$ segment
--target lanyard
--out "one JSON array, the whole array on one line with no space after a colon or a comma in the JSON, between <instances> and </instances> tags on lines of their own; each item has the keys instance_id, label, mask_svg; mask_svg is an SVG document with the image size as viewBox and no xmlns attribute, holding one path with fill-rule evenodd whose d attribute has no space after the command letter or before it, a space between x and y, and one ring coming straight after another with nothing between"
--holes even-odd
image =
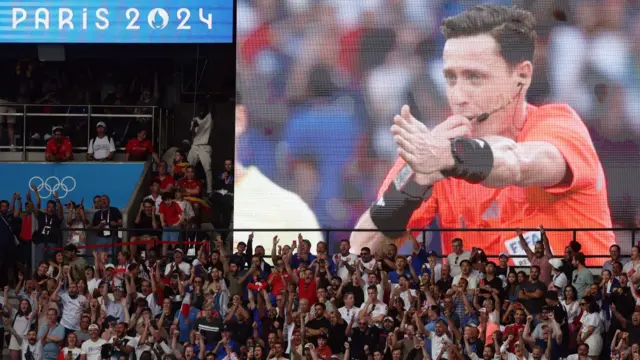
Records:
<instances>
[{"instance_id":1,"label":"lanyard","mask_svg":"<svg viewBox=\"0 0 640 360\"><path fill-rule=\"evenodd\" d=\"M46 213L44 216L45 221L44 219L45 226L51 226L52 224L53 217L52 216L48 216Z\"/></svg>"},{"instance_id":2,"label":"lanyard","mask_svg":"<svg viewBox=\"0 0 640 360\"><path fill-rule=\"evenodd\" d=\"M109 211L108 209L107 214L106 222L109 222L110 218L110 209ZM101 221L104 221L104 211L102 211L101 214Z\"/></svg>"}]
</instances>

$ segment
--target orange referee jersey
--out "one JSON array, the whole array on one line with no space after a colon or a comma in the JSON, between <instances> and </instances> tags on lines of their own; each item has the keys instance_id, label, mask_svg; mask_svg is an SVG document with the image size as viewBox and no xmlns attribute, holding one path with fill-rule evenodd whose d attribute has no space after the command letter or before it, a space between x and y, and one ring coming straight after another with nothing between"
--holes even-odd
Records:
<instances>
[{"instance_id":1,"label":"orange referee jersey","mask_svg":"<svg viewBox=\"0 0 640 360\"><path fill-rule=\"evenodd\" d=\"M412 228L425 228L438 215L440 228L535 228L542 224L548 228L611 228L612 224L609 209L605 178L603 170L587 129L577 114L566 104L550 104L540 107L528 106L526 122L516 141L520 142L541 141L553 144L563 155L573 174L572 183L546 188L533 186L527 187L510 186L503 188L488 188L479 184L471 184L462 180L450 178L443 180L434 185L432 196L414 212L407 227ZM451 252L451 238L458 237L464 239L465 248L479 247L492 256L504 252L514 255L525 255L515 233L495 232L445 232L441 234L443 255ZM586 255L608 255L610 246L616 242L612 231L596 232L578 232L577 239L582 245L582 252ZM552 232L548 234L554 255L563 256L565 247L572 241L572 232ZM380 196L404 164L400 158L390 170L379 191ZM523 234L531 247L540 238L539 232L531 232ZM603 263L601 259L588 261L589 264Z\"/></svg>"}]
</instances>

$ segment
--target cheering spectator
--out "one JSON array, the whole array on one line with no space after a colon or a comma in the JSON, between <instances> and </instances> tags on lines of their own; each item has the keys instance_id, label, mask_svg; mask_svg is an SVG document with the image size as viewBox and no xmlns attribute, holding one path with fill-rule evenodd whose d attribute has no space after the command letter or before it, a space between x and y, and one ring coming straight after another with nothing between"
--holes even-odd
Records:
<instances>
[{"instance_id":1,"label":"cheering spectator","mask_svg":"<svg viewBox=\"0 0 640 360\"><path fill-rule=\"evenodd\" d=\"M45 159L50 162L64 162L68 161L73 160L72 145L69 139L63 135L63 129L60 127L58 127L53 130L53 137L47 141L45 152Z\"/></svg>"}]
</instances>

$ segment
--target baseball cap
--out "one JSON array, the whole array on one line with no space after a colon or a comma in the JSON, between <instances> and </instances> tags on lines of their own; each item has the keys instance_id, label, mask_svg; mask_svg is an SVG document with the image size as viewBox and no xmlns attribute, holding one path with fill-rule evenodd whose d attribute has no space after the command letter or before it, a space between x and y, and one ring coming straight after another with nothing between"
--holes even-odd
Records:
<instances>
[{"instance_id":1,"label":"baseball cap","mask_svg":"<svg viewBox=\"0 0 640 360\"><path fill-rule=\"evenodd\" d=\"M106 264L105 267L105 269L110 269L108 268L115 269L115 266L112 264Z\"/></svg>"},{"instance_id":2,"label":"baseball cap","mask_svg":"<svg viewBox=\"0 0 640 360\"><path fill-rule=\"evenodd\" d=\"M392 321L392 322L394 321L392 317L386 316L388 317L385 317L383 321Z\"/></svg>"},{"instance_id":3,"label":"baseball cap","mask_svg":"<svg viewBox=\"0 0 640 360\"><path fill-rule=\"evenodd\" d=\"M431 250L427 252L427 257L433 256L437 257L439 255L433 250Z\"/></svg>"},{"instance_id":4,"label":"baseball cap","mask_svg":"<svg viewBox=\"0 0 640 360\"><path fill-rule=\"evenodd\" d=\"M183 254L184 254L183 250L181 248L178 248L174 249L174 252L179 252Z\"/></svg>"},{"instance_id":5,"label":"baseball cap","mask_svg":"<svg viewBox=\"0 0 640 360\"><path fill-rule=\"evenodd\" d=\"M499 254L499 258L501 257L505 257L507 258L511 257L505 252L502 252Z\"/></svg>"},{"instance_id":6,"label":"baseball cap","mask_svg":"<svg viewBox=\"0 0 640 360\"><path fill-rule=\"evenodd\" d=\"M106 124L102 121L101 121L96 124L96 128L98 127L102 127L106 128Z\"/></svg>"},{"instance_id":7,"label":"baseball cap","mask_svg":"<svg viewBox=\"0 0 640 360\"><path fill-rule=\"evenodd\" d=\"M120 286L116 286L118 287L114 287L113 291L115 292L116 291L124 291L124 288Z\"/></svg>"},{"instance_id":8,"label":"baseball cap","mask_svg":"<svg viewBox=\"0 0 640 360\"><path fill-rule=\"evenodd\" d=\"M549 259L549 263L552 267L556 269L560 269L561 268L563 264L561 259L557 258L552 258L554 259Z\"/></svg>"},{"instance_id":9,"label":"baseball cap","mask_svg":"<svg viewBox=\"0 0 640 360\"><path fill-rule=\"evenodd\" d=\"M559 300L558 293L555 291L547 291L546 295L546 299L551 300Z\"/></svg>"},{"instance_id":10,"label":"baseball cap","mask_svg":"<svg viewBox=\"0 0 640 360\"><path fill-rule=\"evenodd\" d=\"M88 328L88 330L99 330L99 326L95 324L91 324Z\"/></svg>"}]
</instances>

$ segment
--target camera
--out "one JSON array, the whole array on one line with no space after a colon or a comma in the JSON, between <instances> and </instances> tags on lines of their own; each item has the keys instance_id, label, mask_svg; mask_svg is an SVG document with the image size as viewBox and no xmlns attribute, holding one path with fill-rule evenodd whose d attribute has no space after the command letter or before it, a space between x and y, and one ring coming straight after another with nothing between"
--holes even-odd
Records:
<instances>
[{"instance_id":1,"label":"camera","mask_svg":"<svg viewBox=\"0 0 640 360\"><path fill-rule=\"evenodd\" d=\"M103 344L101 348L101 358L103 359L107 359L111 357L113 350L113 344L112 344L106 343L108 344Z\"/></svg>"}]
</instances>

